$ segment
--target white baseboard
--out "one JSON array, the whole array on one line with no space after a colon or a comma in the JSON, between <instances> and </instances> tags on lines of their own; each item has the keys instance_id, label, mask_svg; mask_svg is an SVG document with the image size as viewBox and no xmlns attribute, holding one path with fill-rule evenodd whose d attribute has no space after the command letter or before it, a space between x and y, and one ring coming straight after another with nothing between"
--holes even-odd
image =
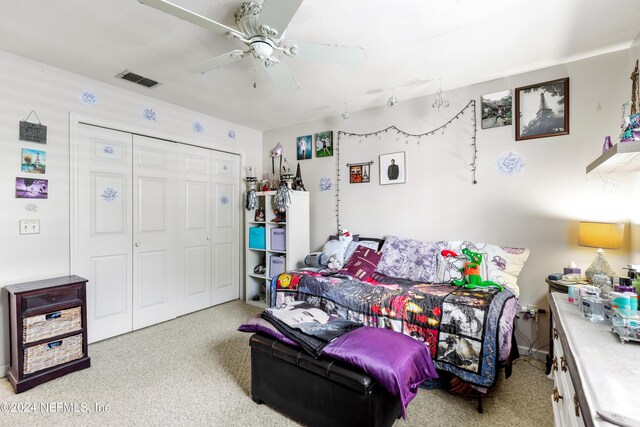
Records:
<instances>
[{"instance_id":1,"label":"white baseboard","mask_svg":"<svg viewBox=\"0 0 640 427\"><path fill-rule=\"evenodd\" d=\"M533 357L532 355L533 358L542 362L546 362L546 357L549 353L548 350L541 350L534 348L532 349ZM528 354L529 348L525 346L519 345L518 348L521 357L523 356L527 356Z\"/></svg>"}]
</instances>

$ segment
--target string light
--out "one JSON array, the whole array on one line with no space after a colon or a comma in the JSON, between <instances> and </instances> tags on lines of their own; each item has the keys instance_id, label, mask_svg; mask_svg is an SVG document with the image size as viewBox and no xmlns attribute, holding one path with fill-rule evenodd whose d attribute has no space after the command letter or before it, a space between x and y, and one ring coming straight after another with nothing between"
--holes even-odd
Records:
<instances>
[{"instance_id":1,"label":"string light","mask_svg":"<svg viewBox=\"0 0 640 427\"><path fill-rule=\"evenodd\" d=\"M437 134L435 133L439 131L444 135L446 127L459 118L464 115L466 110L470 110L472 122L472 133L470 146L472 149L472 161L469 165L473 185L477 184L476 176L477 162L477 142L476 138L477 132L476 100L471 100L465 107L444 124L432 130L418 134L414 134L406 132L394 126L390 126L384 129L378 131L366 133L358 133L338 131L337 143L335 147L337 170L336 197L336 218L337 230L341 229L340 218L339 194L340 190L340 144L341 136L352 137L359 137L359 143L362 143L362 139L370 136L379 138L377 139L382 141L382 134L386 134L390 130L396 131L396 141L400 141L400 136L404 137L407 145L413 137L419 146L422 138Z\"/></svg>"}]
</instances>

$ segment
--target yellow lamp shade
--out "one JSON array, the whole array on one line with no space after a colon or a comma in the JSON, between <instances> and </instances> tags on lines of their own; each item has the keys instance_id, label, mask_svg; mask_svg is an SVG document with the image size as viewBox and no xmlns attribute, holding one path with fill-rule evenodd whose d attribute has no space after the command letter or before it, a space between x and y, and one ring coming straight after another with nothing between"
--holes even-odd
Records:
<instances>
[{"instance_id":1,"label":"yellow lamp shade","mask_svg":"<svg viewBox=\"0 0 640 427\"><path fill-rule=\"evenodd\" d=\"M622 247L624 231L624 224L589 222L580 222L578 232L578 245L597 248L610 249L619 249Z\"/></svg>"}]
</instances>

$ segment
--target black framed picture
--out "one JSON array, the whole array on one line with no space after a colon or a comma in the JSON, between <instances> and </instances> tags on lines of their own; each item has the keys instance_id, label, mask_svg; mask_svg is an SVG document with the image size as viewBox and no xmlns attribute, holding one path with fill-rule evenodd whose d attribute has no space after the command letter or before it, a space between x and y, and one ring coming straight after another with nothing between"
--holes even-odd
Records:
<instances>
[{"instance_id":1,"label":"black framed picture","mask_svg":"<svg viewBox=\"0 0 640 427\"><path fill-rule=\"evenodd\" d=\"M370 165L365 163L366 164L359 164L349 165L349 183L366 183L370 182Z\"/></svg>"},{"instance_id":2,"label":"black framed picture","mask_svg":"<svg viewBox=\"0 0 640 427\"><path fill-rule=\"evenodd\" d=\"M516 140L522 140L564 135L569 134L569 77L532 85L515 89L516 127Z\"/></svg>"}]
</instances>

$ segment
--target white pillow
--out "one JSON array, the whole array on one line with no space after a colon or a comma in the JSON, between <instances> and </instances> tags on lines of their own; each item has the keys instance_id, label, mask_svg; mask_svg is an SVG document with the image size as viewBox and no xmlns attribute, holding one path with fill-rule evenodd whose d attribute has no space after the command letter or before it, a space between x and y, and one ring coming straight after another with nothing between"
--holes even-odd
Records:
<instances>
[{"instance_id":1,"label":"white pillow","mask_svg":"<svg viewBox=\"0 0 640 427\"><path fill-rule=\"evenodd\" d=\"M488 256L487 264L488 270L488 279L500 284L513 291L517 297L519 294L519 288L517 284L518 277L524 265L530 254L530 250L526 248L503 247L490 244L486 245Z\"/></svg>"}]
</instances>

